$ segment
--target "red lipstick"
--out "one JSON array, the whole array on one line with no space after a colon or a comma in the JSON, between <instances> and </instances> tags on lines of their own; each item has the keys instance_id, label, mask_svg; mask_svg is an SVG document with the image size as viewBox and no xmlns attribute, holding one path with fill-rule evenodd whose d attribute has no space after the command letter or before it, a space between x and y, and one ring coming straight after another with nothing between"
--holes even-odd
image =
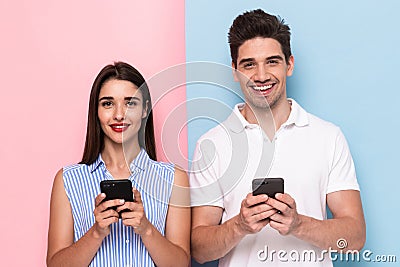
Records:
<instances>
[{"instance_id":1,"label":"red lipstick","mask_svg":"<svg viewBox=\"0 0 400 267\"><path fill-rule=\"evenodd\" d=\"M110 125L109 125L113 131L120 133L120 132L124 132L129 126L129 124L125 123L115 123Z\"/></svg>"}]
</instances>

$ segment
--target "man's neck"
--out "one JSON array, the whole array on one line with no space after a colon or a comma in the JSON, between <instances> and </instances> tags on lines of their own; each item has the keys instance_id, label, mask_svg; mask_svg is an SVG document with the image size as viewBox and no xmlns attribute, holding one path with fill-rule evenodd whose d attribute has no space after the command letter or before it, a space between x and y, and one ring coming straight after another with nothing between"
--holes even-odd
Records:
<instances>
[{"instance_id":1,"label":"man's neck","mask_svg":"<svg viewBox=\"0 0 400 267\"><path fill-rule=\"evenodd\" d=\"M268 108L258 108L250 106L247 102L244 106L240 111L244 118L250 123L259 125L271 140L274 136L276 131L281 127L281 125L285 123L289 117L291 110L291 102L286 99L282 101L270 109Z\"/></svg>"}]
</instances>

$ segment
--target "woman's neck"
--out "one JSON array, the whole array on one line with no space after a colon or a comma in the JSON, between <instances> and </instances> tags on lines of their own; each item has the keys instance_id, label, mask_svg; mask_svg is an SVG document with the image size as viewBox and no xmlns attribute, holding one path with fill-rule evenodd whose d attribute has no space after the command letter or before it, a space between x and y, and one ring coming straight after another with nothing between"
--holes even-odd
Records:
<instances>
[{"instance_id":1,"label":"woman's neck","mask_svg":"<svg viewBox=\"0 0 400 267\"><path fill-rule=\"evenodd\" d=\"M104 150L101 152L101 156L105 164L107 169L112 175L115 179L122 178L126 178L130 176L129 164L136 158L140 151L140 147L138 143L130 145L126 144L122 145L123 144L118 144L105 142Z\"/></svg>"}]
</instances>

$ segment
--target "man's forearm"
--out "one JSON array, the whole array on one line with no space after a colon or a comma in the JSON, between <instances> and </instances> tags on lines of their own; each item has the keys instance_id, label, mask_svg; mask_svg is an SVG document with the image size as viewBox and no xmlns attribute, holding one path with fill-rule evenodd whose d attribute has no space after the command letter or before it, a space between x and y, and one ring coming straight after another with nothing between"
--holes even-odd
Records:
<instances>
[{"instance_id":1,"label":"man's forearm","mask_svg":"<svg viewBox=\"0 0 400 267\"><path fill-rule=\"evenodd\" d=\"M298 228L293 233L293 235L300 239L310 243L322 249L331 249L344 251L349 250L361 250L365 242L365 225L363 220L357 220L356 218L346 217L324 220L319 220L303 215L299 215L299 220L300 222Z\"/></svg>"},{"instance_id":2,"label":"man's forearm","mask_svg":"<svg viewBox=\"0 0 400 267\"><path fill-rule=\"evenodd\" d=\"M246 234L240 230L238 223L238 215L220 225L210 226L198 226L192 230L191 247L192 245L192 256L197 262L202 263L218 259L224 256L238 244Z\"/></svg>"}]
</instances>

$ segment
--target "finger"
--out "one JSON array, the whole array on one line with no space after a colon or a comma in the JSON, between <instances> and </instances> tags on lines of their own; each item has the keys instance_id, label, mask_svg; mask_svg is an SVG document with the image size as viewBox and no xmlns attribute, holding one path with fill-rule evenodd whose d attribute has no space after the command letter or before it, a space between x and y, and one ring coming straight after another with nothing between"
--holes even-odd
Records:
<instances>
[{"instance_id":1,"label":"finger","mask_svg":"<svg viewBox=\"0 0 400 267\"><path fill-rule=\"evenodd\" d=\"M118 212L113 209L108 209L104 211L97 214L96 215L96 221L100 221L108 218L114 217L118 219L119 217L119 216Z\"/></svg>"},{"instance_id":2,"label":"finger","mask_svg":"<svg viewBox=\"0 0 400 267\"><path fill-rule=\"evenodd\" d=\"M270 219L270 222L269 223L272 228L279 231L282 229L283 225L283 224L274 220Z\"/></svg>"},{"instance_id":3,"label":"finger","mask_svg":"<svg viewBox=\"0 0 400 267\"><path fill-rule=\"evenodd\" d=\"M291 208L293 209L296 208L296 204L294 199L288 194L277 193L275 197L276 197L276 199L286 204Z\"/></svg>"},{"instance_id":4,"label":"finger","mask_svg":"<svg viewBox=\"0 0 400 267\"><path fill-rule=\"evenodd\" d=\"M283 223L285 219L284 215L281 214L277 212L276 213L270 216L271 221L274 221L279 223Z\"/></svg>"},{"instance_id":5,"label":"finger","mask_svg":"<svg viewBox=\"0 0 400 267\"><path fill-rule=\"evenodd\" d=\"M128 211L126 212L122 212L121 214L121 218L124 219L131 219L138 218L142 217L142 214L140 212Z\"/></svg>"},{"instance_id":6,"label":"finger","mask_svg":"<svg viewBox=\"0 0 400 267\"><path fill-rule=\"evenodd\" d=\"M132 188L132 191L134 195L134 201L141 204L142 203L141 196L140 192L138 190L134 188Z\"/></svg>"},{"instance_id":7,"label":"finger","mask_svg":"<svg viewBox=\"0 0 400 267\"><path fill-rule=\"evenodd\" d=\"M267 218L268 219L261 220L254 223L250 226L249 225L250 232L255 233L259 232L260 231L269 223L269 219Z\"/></svg>"},{"instance_id":8,"label":"finger","mask_svg":"<svg viewBox=\"0 0 400 267\"><path fill-rule=\"evenodd\" d=\"M290 207L286 204L280 201L273 198L269 198L267 202L267 204L271 205L274 208L282 212L286 212L289 208Z\"/></svg>"},{"instance_id":9,"label":"finger","mask_svg":"<svg viewBox=\"0 0 400 267\"><path fill-rule=\"evenodd\" d=\"M126 226L130 226L134 228L134 231L137 230L138 227L140 227L140 221L138 219L134 218L124 218L122 221L122 223Z\"/></svg>"},{"instance_id":10,"label":"finger","mask_svg":"<svg viewBox=\"0 0 400 267\"><path fill-rule=\"evenodd\" d=\"M102 194L97 195L95 199L95 207L96 207L105 199L106 195L104 193L100 193Z\"/></svg>"},{"instance_id":11,"label":"finger","mask_svg":"<svg viewBox=\"0 0 400 267\"><path fill-rule=\"evenodd\" d=\"M262 195L253 196L250 192L246 197L244 201L244 206L248 208L253 206L267 201L268 200L268 196L265 194L260 194Z\"/></svg>"},{"instance_id":12,"label":"finger","mask_svg":"<svg viewBox=\"0 0 400 267\"><path fill-rule=\"evenodd\" d=\"M116 199L112 200L109 200L104 202L99 205L99 207L100 207L104 210L108 209L109 208L117 207L122 205L126 202L125 201L124 199Z\"/></svg>"},{"instance_id":13,"label":"finger","mask_svg":"<svg viewBox=\"0 0 400 267\"><path fill-rule=\"evenodd\" d=\"M258 204L249 208L249 210L250 210L248 214L251 215L256 215L263 212L271 210L275 210L274 208L267 204L263 204Z\"/></svg>"},{"instance_id":14,"label":"finger","mask_svg":"<svg viewBox=\"0 0 400 267\"><path fill-rule=\"evenodd\" d=\"M119 212L123 210L127 210L132 211L136 209L135 206L139 204L132 202L126 202L122 205L117 207L116 211Z\"/></svg>"},{"instance_id":15,"label":"finger","mask_svg":"<svg viewBox=\"0 0 400 267\"><path fill-rule=\"evenodd\" d=\"M104 219L98 222L98 223L100 227L105 228L109 226L113 223L118 222L118 217L111 217Z\"/></svg>"},{"instance_id":16,"label":"finger","mask_svg":"<svg viewBox=\"0 0 400 267\"><path fill-rule=\"evenodd\" d=\"M277 211L275 209L266 211L263 212L253 216L253 218L256 222L263 221L266 219L271 218L272 215L276 214Z\"/></svg>"},{"instance_id":17,"label":"finger","mask_svg":"<svg viewBox=\"0 0 400 267\"><path fill-rule=\"evenodd\" d=\"M279 233L280 234L285 236L289 234L290 232L289 227L286 225L282 223L271 220L270 223L271 228L272 228L278 231Z\"/></svg>"}]
</instances>

